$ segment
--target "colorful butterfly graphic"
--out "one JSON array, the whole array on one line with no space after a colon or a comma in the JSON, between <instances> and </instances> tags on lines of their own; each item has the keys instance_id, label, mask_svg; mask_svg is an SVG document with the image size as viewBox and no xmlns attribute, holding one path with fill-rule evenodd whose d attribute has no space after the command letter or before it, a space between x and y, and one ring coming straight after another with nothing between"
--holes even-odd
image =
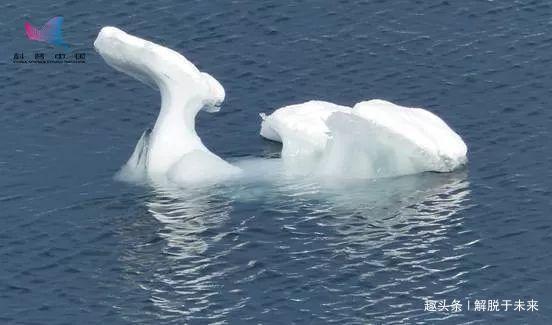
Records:
<instances>
[{"instance_id":1,"label":"colorful butterfly graphic","mask_svg":"<svg viewBox=\"0 0 552 325\"><path fill-rule=\"evenodd\" d=\"M69 47L63 40L61 26L62 28L63 18L64 17L58 16L53 18L48 21L39 29L35 27L31 24L29 22L25 22L25 28L28 39L38 41L45 42L49 44L58 46Z\"/></svg>"}]
</instances>

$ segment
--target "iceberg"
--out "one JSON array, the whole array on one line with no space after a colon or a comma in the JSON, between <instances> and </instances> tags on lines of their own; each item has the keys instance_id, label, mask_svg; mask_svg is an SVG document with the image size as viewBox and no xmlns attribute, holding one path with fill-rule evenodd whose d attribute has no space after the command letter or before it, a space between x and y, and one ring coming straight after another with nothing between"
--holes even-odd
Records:
<instances>
[{"instance_id":1,"label":"iceberg","mask_svg":"<svg viewBox=\"0 0 552 325\"><path fill-rule=\"evenodd\" d=\"M133 154L117 175L119 179L135 182L144 182L151 181L159 183L175 180L180 183L203 181L200 176L207 175L210 180L236 175L240 172L239 168L231 165L207 149L195 131L195 117L200 110L216 113L225 97L225 91L221 84L212 76L199 70L182 55L170 49L128 34L116 27L103 27L94 42L95 50L103 57L107 64L124 73L159 90L161 94L161 108L153 129L144 133L138 142Z\"/></svg>"},{"instance_id":2,"label":"iceberg","mask_svg":"<svg viewBox=\"0 0 552 325\"><path fill-rule=\"evenodd\" d=\"M424 109L404 107L382 100L372 100L359 103L352 108L323 101L314 101L283 107L269 115L261 114L262 120L260 134L265 138L283 143L281 160L251 159L232 165L210 151L202 142L195 130L195 118L199 111L217 112L225 98L225 89L213 76L199 70L181 54L162 46L126 33L114 27L103 27L94 42L95 49L111 67L159 90L161 94L161 107L154 126L142 134L131 156L115 177L121 180L137 183L201 185L218 183L238 177L245 179L253 178L274 181L282 177L311 176L334 176L342 178L372 178L396 176L428 171L447 172L455 170L467 162L467 147L461 138L439 117Z\"/></svg>"},{"instance_id":3,"label":"iceberg","mask_svg":"<svg viewBox=\"0 0 552 325\"><path fill-rule=\"evenodd\" d=\"M261 136L274 141L283 142L282 158L296 166L304 166L305 161L310 165L307 169L317 174L350 178L370 178L398 176L429 171L440 172L449 172L459 168L467 163L467 146L458 134L451 129L442 119L425 109L400 106L384 100L377 99L358 103L352 108L319 101L313 101L281 108L269 115L262 115Z\"/></svg>"}]
</instances>

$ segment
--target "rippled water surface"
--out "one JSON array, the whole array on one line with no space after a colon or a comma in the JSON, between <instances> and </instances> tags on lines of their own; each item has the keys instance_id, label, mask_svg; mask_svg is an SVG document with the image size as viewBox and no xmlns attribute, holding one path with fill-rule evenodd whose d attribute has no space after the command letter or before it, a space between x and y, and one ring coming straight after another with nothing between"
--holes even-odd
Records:
<instances>
[{"instance_id":1,"label":"rippled water surface","mask_svg":"<svg viewBox=\"0 0 552 325\"><path fill-rule=\"evenodd\" d=\"M8 1L0 4L0 66L3 72L0 81L0 322L4 324L113 324L252 323L275 324L306 323L364 324L369 323L469 323L548 324L552 322L552 206L551 202L552 50L552 5L537 1L173 1L83 1ZM224 85L228 96L220 113L199 115L197 130L210 149L229 160L275 156L281 148L260 138L258 113L315 98L350 105L365 99L382 98L405 105L425 107L438 114L462 135L471 150L468 168L451 174L426 174L390 179L341 183L282 179L277 182L243 182L200 189L168 190L132 186L114 181L112 176L127 159L142 132L154 122L160 104L157 92L109 68L92 49L93 39L103 25L113 25L178 50ZM53 55L61 50L25 39L23 24L27 20L38 26L57 14L65 16L64 31L70 52L86 52L86 64L12 64L13 53ZM478 312L465 310L467 299L538 299L539 312ZM425 299L461 299L465 309L459 313L423 311Z\"/></svg>"}]
</instances>

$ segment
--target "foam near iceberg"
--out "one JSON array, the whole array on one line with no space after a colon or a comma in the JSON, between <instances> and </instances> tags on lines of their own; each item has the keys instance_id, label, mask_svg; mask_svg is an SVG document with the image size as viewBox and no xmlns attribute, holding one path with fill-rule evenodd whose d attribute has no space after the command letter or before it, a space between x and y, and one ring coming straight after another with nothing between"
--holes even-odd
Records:
<instances>
[{"instance_id":1,"label":"foam near iceberg","mask_svg":"<svg viewBox=\"0 0 552 325\"><path fill-rule=\"evenodd\" d=\"M225 97L225 91L221 84L212 76L199 70L182 55L170 49L128 34L114 27L103 27L94 43L94 47L110 66L159 90L161 94L161 108L155 124L151 132L147 131L142 135L131 157L118 174L118 178L132 182L149 181L160 183L171 181L182 183L203 181L203 175L207 180L222 179L238 174L240 170L221 159L206 148L195 131L195 117L201 109L211 112L217 111Z\"/></svg>"},{"instance_id":2,"label":"foam near iceberg","mask_svg":"<svg viewBox=\"0 0 552 325\"><path fill-rule=\"evenodd\" d=\"M371 100L357 104L352 108L316 101L284 107L263 118L261 133L263 137L276 141L281 141L283 145L282 158L295 168L309 164L308 168L301 168L317 174L351 178L368 178L397 176L428 171L447 172L455 170L467 162L467 147L459 135L452 130L442 119L427 110L400 106L383 100Z\"/></svg>"}]
</instances>

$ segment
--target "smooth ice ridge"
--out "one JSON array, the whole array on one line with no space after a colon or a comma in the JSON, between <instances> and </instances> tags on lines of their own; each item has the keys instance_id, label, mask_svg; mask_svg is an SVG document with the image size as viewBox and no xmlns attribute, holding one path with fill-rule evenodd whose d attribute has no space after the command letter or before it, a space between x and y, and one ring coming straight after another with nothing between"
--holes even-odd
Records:
<instances>
[{"instance_id":1,"label":"smooth ice ridge","mask_svg":"<svg viewBox=\"0 0 552 325\"><path fill-rule=\"evenodd\" d=\"M161 94L161 109L153 129L144 133L138 142L133 154L118 174L119 179L136 182L151 181L158 183L169 181L180 183L214 181L234 175L240 172L239 168L232 166L206 148L195 131L195 117L201 109L211 112L217 111L225 96L225 91L221 84L209 74L200 71L182 55L170 49L128 34L114 27L103 27L94 43L94 47L110 66L159 90Z\"/></svg>"},{"instance_id":2,"label":"smooth ice ridge","mask_svg":"<svg viewBox=\"0 0 552 325\"><path fill-rule=\"evenodd\" d=\"M310 101L302 104L287 106L279 109L267 116L262 114L261 136L276 141L283 142L282 158L297 169L324 175L357 178L389 177L429 171L450 172L467 163L467 147L459 135L452 130L441 118L424 109L404 107L382 100L371 100L358 103L352 108L319 101Z\"/></svg>"}]
</instances>

